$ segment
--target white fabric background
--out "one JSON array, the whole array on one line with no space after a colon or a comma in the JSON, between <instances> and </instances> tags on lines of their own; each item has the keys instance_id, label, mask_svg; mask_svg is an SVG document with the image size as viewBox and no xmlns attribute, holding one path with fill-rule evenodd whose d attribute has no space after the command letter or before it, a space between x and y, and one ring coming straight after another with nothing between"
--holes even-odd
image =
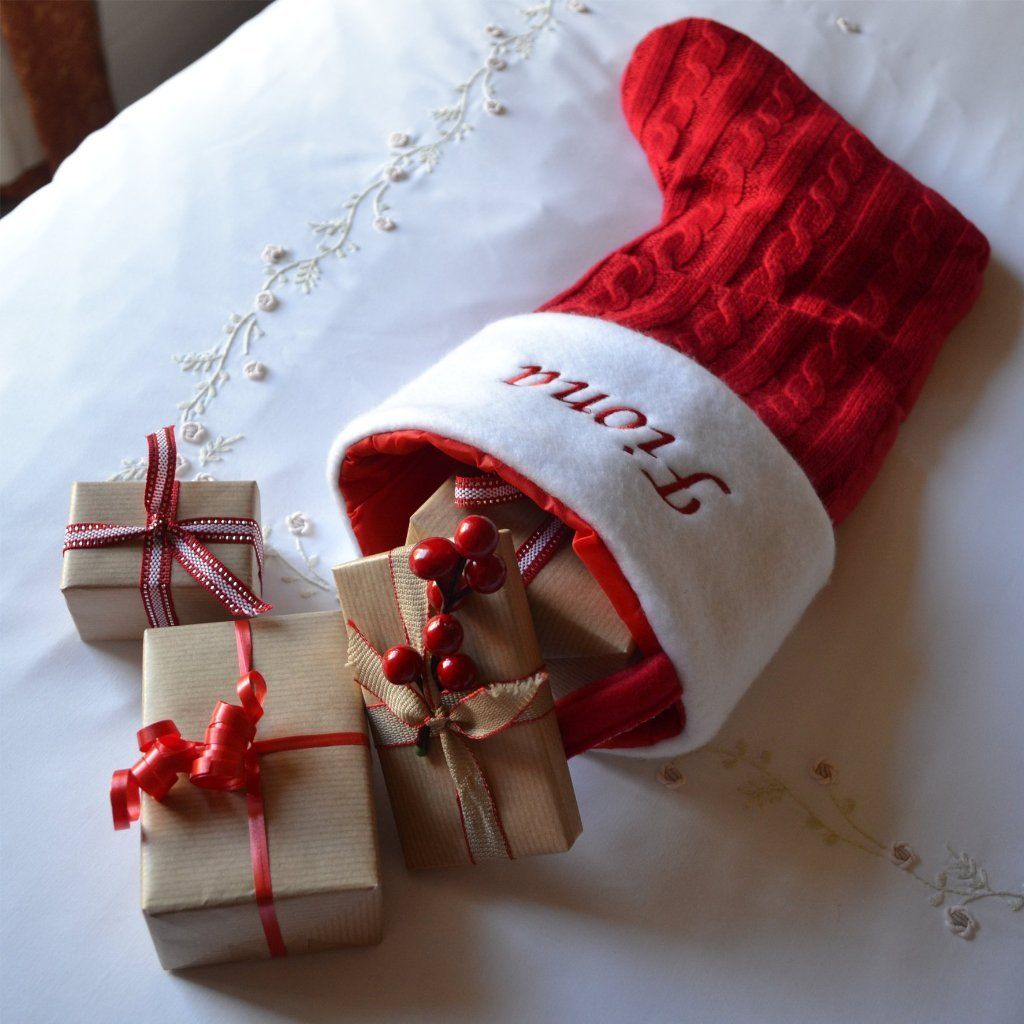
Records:
<instances>
[{"instance_id":1,"label":"white fabric background","mask_svg":"<svg viewBox=\"0 0 1024 1024\"><path fill-rule=\"evenodd\" d=\"M249 308L266 242L305 249L308 219L332 215L385 158L389 130L424 131L429 114L480 61L486 23L518 24L517 3L280 0L224 44L88 140L48 186L0 224L3 457L2 893L3 1019L20 1022L371 1020L462 1021L1020 1021L1024 916L991 899L971 905L982 927L970 943L949 934L925 887L887 863L843 843L830 847L791 800L746 809L737 788L747 776L700 752L680 762L689 784L676 792L658 785L651 764L593 757L572 763L586 830L568 856L416 877L403 869L386 803L380 802L387 937L379 948L171 975L159 971L138 906L138 840L111 831L105 793L110 770L130 763L139 710L139 645L79 643L56 587L70 480L103 478L143 450L142 435L172 418L189 385L169 354L214 345L228 313ZM348 556L323 478L324 456L338 427L492 318L529 310L658 217L658 194L618 111L618 78L634 45L648 28L692 12L719 17L768 45L880 145L975 219L993 243L994 258L980 303L950 341L872 492L839 532L836 576L725 728L722 740L774 751L772 767L804 802L828 812L830 792L857 797L856 820L878 837L911 842L929 879L941 867L945 842L974 855L1000 889L1024 882L1022 562L1024 335L1024 153L1019 121L1021 6L1014 4L757 4L595 0L590 16L559 11L560 29L496 83L509 109L445 154L435 174L395 187L392 235L361 230L357 256L327 268L323 285L307 299L287 292L256 352L271 370L259 384L237 372L205 420L214 433L246 434L220 475L259 478L274 539L286 547L282 516L301 508L317 522L309 544L328 562ZM274 572L269 592L281 612L325 606L281 583ZM824 754L840 769L835 791L815 785L805 768ZM859 36L835 28L840 13L863 25Z\"/></svg>"}]
</instances>

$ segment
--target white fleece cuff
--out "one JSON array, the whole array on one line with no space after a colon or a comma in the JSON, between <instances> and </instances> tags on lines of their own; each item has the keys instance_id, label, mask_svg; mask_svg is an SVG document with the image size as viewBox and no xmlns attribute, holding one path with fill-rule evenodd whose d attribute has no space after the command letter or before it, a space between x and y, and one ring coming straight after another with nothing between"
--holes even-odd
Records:
<instances>
[{"instance_id":1,"label":"white fleece cuff","mask_svg":"<svg viewBox=\"0 0 1024 1024\"><path fill-rule=\"evenodd\" d=\"M668 755L692 749L711 739L749 685L766 665L830 574L835 551L830 519L803 471L753 411L719 379L674 349L624 327L593 318L545 313L509 318L489 325L379 406L351 422L335 442L328 470L334 489L348 447L369 436L416 428L464 443L492 456L568 507L594 528L637 596L648 623L683 683L686 727L680 736L647 750Z\"/></svg>"}]
</instances>

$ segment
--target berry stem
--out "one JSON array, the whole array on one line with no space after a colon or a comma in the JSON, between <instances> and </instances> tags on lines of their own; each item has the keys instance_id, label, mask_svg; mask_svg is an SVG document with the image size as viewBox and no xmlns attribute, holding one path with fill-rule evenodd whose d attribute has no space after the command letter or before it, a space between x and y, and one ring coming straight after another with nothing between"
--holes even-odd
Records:
<instances>
[{"instance_id":1,"label":"berry stem","mask_svg":"<svg viewBox=\"0 0 1024 1024\"><path fill-rule=\"evenodd\" d=\"M460 556L459 560L454 570L449 577L442 589L443 604L441 610L445 612L449 611L457 598L457 586L467 563L467 559Z\"/></svg>"}]
</instances>

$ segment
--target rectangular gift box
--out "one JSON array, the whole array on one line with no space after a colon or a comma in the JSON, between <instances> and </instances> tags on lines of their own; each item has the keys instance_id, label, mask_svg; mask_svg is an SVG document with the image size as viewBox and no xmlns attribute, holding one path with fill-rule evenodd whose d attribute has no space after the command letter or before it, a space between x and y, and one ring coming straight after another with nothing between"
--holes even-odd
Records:
<instances>
[{"instance_id":1,"label":"rectangular gift box","mask_svg":"<svg viewBox=\"0 0 1024 1024\"><path fill-rule=\"evenodd\" d=\"M379 942L381 937L381 899L368 744L362 743L267 752L259 756L274 907L288 955ZM267 958L270 952L255 899L246 793L202 790L181 776L163 803L144 796L142 811L142 907L163 967L170 969L217 962ZM262 741L326 733L367 733L361 693L346 668L346 632L340 612L324 612L252 619L252 666L266 679L267 695L255 739ZM239 671L233 623L210 624L147 630L144 638L143 723L172 719L185 739L202 739L217 700L238 704L235 686Z\"/></svg>"},{"instance_id":2,"label":"rectangular gift box","mask_svg":"<svg viewBox=\"0 0 1024 1024\"><path fill-rule=\"evenodd\" d=\"M618 671L627 665L635 652L634 639L602 590L573 550L570 542L563 544L527 586L526 591L539 645L555 694L559 696L583 684ZM546 516L526 495L506 503L475 509L455 506L455 478L449 478L410 518L407 539L410 544L430 536L452 536L458 521L477 510L510 532L516 549L533 534Z\"/></svg>"},{"instance_id":3,"label":"rectangular gift box","mask_svg":"<svg viewBox=\"0 0 1024 1024\"><path fill-rule=\"evenodd\" d=\"M61 590L83 641L139 639L149 624L139 590L142 544L140 540L107 547L67 550L63 556ZM136 526L147 522L144 500L145 484L141 482L106 482L74 482L68 523L97 522ZM249 481L181 482L176 517L180 520L214 516L260 519L260 501L257 483ZM181 625L230 619L231 613L174 560L171 571L171 592L178 618ZM256 594L262 592L256 551L250 544L209 542L205 545L220 562Z\"/></svg>"},{"instance_id":4,"label":"rectangular gift box","mask_svg":"<svg viewBox=\"0 0 1024 1024\"><path fill-rule=\"evenodd\" d=\"M483 738L465 740L484 777L512 858L567 851L583 828L546 679L537 694L538 716ZM427 756L418 756L413 745L388 746L376 732L374 736L407 865L411 868L447 867L475 863L452 776L438 737L432 737ZM502 530L498 551L509 567L507 584L493 595L471 594L455 613L464 629L463 651L476 661L480 684L521 679L539 671L542 664L521 579L516 571L511 536ZM379 652L407 640L397 602L396 566L407 565L409 546L335 567L334 574L345 616ZM369 708L380 704L379 699L365 689L362 694Z\"/></svg>"}]
</instances>

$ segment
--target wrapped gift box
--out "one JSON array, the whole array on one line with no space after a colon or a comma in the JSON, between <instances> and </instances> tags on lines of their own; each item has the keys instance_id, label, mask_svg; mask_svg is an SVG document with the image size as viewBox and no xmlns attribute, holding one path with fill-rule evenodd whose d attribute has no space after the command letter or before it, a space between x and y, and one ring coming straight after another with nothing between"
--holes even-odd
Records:
<instances>
[{"instance_id":1,"label":"wrapped gift box","mask_svg":"<svg viewBox=\"0 0 1024 1024\"><path fill-rule=\"evenodd\" d=\"M273 751L258 754L273 900L287 954L374 943L381 939L381 899L366 723L360 691L346 668L346 633L340 613L328 612L264 618L252 621L252 666L267 680L264 713L257 725L256 740L261 743L327 733L348 734L345 744ZM255 898L246 793L205 790L181 776L163 801L142 797L142 907L163 967L170 969L224 961L267 958L271 953ZM202 739L217 700L238 704L235 686L240 672L233 623L146 630L144 641L143 719L146 724L172 718L185 739Z\"/></svg>"},{"instance_id":2,"label":"wrapped gift box","mask_svg":"<svg viewBox=\"0 0 1024 1024\"><path fill-rule=\"evenodd\" d=\"M139 639L148 625L147 616L139 590L142 549L142 539L107 547L66 550L63 556L61 590L83 641L105 640ZM145 483L128 482L76 482L72 488L69 523L106 523L130 526L145 526L147 517L144 501ZM181 482L176 516L178 520L212 517L227 517L260 520L260 494L255 482L243 481ZM180 625L231 619L231 612L175 560L171 569L171 594ZM251 544L209 542L204 545L229 571L258 596L262 590L256 549Z\"/></svg>"},{"instance_id":3,"label":"wrapped gift box","mask_svg":"<svg viewBox=\"0 0 1024 1024\"><path fill-rule=\"evenodd\" d=\"M418 756L411 738L417 730L399 723L377 695L364 685L363 696L369 710L372 729L407 864L414 869L472 864L489 856L514 858L569 850L582 828L547 680L542 675L528 709L518 720L481 738L431 736L427 756ZM471 594L455 613L466 633L462 648L478 666L477 700L484 700L503 685L531 685L512 681L535 680L542 664L521 579L516 571L511 536L502 530L498 551L509 567L507 584L497 594ZM412 644L422 650L419 635L426 613L425 585L407 572L409 546L335 567L334 575L351 636L359 633L379 653L397 644ZM493 802L496 827L488 836L473 834L473 815L460 794L445 743L465 744L461 756L471 755L483 777L483 788ZM408 605L411 582L416 610L400 612L400 600ZM357 680L364 680L350 644L350 655ZM439 700L434 689L430 701Z\"/></svg>"},{"instance_id":4,"label":"wrapped gift box","mask_svg":"<svg viewBox=\"0 0 1024 1024\"><path fill-rule=\"evenodd\" d=\"M554 692L559 696L583 684L619 671L627 665L635 652L634 639L607 597L572 549L571 542L565 542L555 552L545 566L530 580L526 590L536 634ZM479 507L458 507L455 502L455 478L450 478L411 516L407 539L411 543L429 536L451 536L458 522L470 513L482 513L509 532L517 549L535 533L548 516L524 495L497 505L486 501Z\"/></svg>"}]
</instances>

